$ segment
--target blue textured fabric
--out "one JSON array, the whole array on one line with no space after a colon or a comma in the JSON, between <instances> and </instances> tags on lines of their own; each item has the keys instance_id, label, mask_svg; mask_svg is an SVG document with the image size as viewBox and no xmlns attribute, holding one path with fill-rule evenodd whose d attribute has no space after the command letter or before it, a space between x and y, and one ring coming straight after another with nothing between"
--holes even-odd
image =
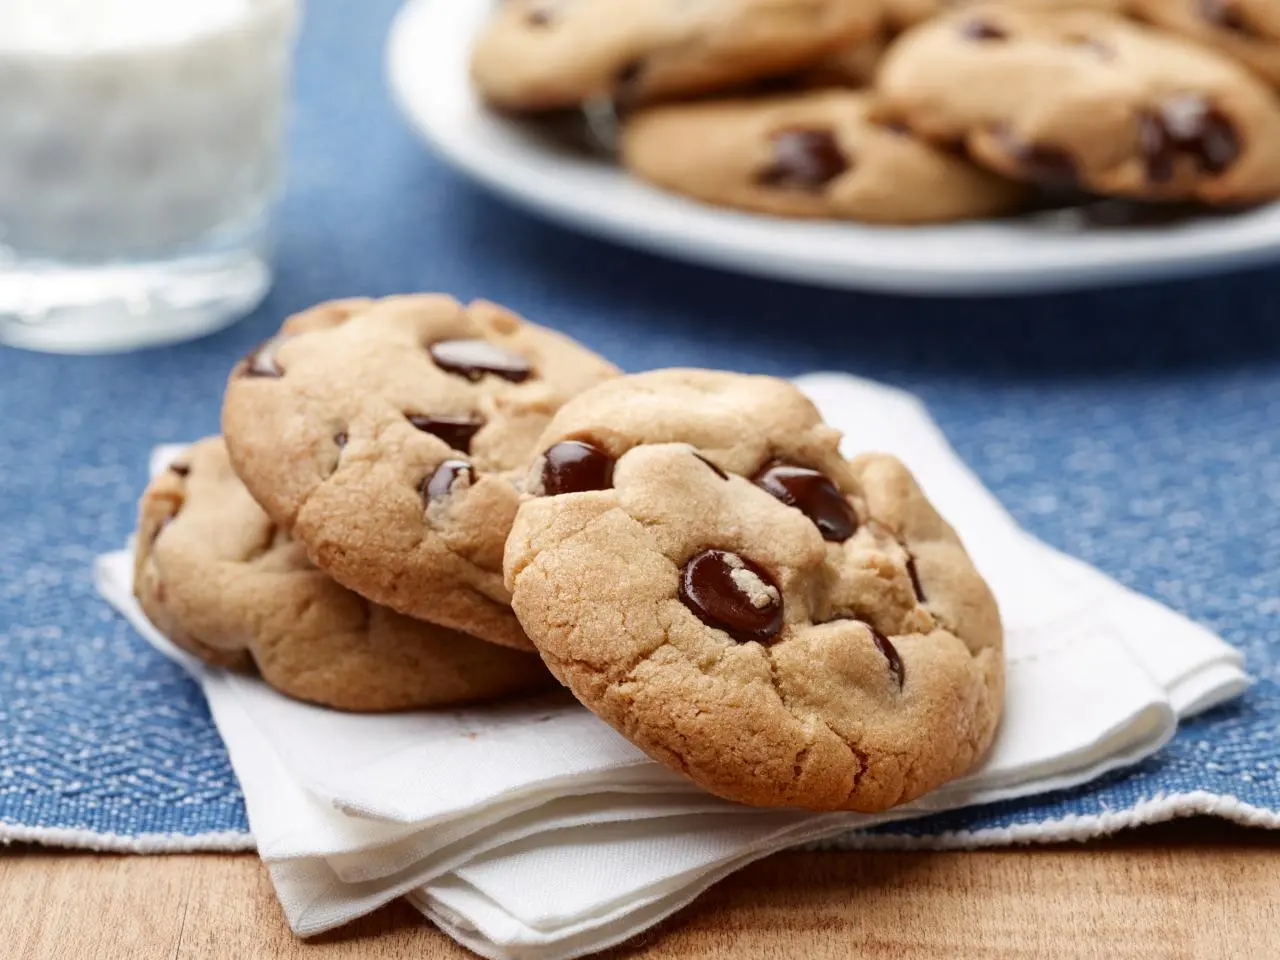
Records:
<instances>
[{"instance_id":1,"label":"blue textured fabric","mask_svg":"<svg viewBox=\"0 0 1280 960\"><path fill-rule=\"evenodd\" d=\"M477 191L424 152L394 113L382 81L382 48L394 0L316 0L302 38L291 186L283 209L278 284L257 315L222 335L180 347L109 358L61 358L0 349L0 449L0 822L27 827L59 827L126 836L245 831L244 808L226 756L196 686L143 642L93 594L89 561L129 536L151 446L216 432L220 392L229 366L291 311L329 297L431 289L495 299L572 334L631 370L678 363L788 375L835 367L895 383L922 395L960 453L1029 530L1210 627L1241 648L1258 683L1239 702L1186 725L1168 749L1136 769L1069 793L935 818L908 828L915 831L999 826L1128 807L1158 793L1205 790L1280 812L1280 329L1278 270L1117 291L1007 300L923 300L807 290L684 266L590 241L528 218Z\"/></svg>"}]
</instances>

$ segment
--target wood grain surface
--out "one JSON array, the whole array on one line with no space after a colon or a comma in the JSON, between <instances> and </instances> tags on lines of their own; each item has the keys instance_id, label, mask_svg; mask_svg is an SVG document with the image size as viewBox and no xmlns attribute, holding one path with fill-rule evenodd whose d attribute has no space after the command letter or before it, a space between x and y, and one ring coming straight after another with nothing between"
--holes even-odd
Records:
<instances>
[{"instance_id":1,"label":"wood grain surface","mask_svg":"<svg viewBox=\"0 0 1280 960\"><path fill-rule=\"evenodd\" d=\"M609 960L744 960L885 958L1103 958L1161 960L1168 958L1280 958L1280 836L1209 821L1187 821L1139 831L1097 844L971 852L915 853L788 853L760 862L715 887L690 907L632 944L608 953ZM250 855L135 857L85 854L14 845L0 853L0 957L27 960L221 960L327 960L407 958L460 960L471 957L400 902L335 933L304 944L289 934L263 867Z\"/></svg>"}]
</instances>

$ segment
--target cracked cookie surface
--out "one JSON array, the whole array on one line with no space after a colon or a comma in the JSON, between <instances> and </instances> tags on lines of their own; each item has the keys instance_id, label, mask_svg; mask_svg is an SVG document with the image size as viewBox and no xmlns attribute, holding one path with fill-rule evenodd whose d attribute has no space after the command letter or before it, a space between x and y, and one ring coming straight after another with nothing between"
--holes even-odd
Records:
<instances>
[{"instance_id":1,"label":"cracked cookie surface","mask_svg":"<svg viewBox=\"0 0 1280 960\"><path fill-rule=\"evenodd\" d=\"M511 610L501 571L503 546L518 504L515 470L524 468L552 414L571 396L616 374L614 367L573 341L483 300L464 306L447 296L425 295L323 304L286 322L281 332L240 363L230 377L223 409L223 431L235 470L270 517L304 544L311 561L345 586L384 606L497 643L527 650L530 645Z\"/></svg>"},{"instance_id":2,"label":"cracked cookie surface","mask_svg":"<svg viewBox=\"0 0 1280 960\"><path fill-rule=\"evenodd\" d=\"M627 104L705 92L792 70L875 34L882 16L878 0L703 0L693 3L665 0L504 0L477 40L472 59L472 75L479 89L493 105L512 110L540 110L574 107L592 98L611 98Z\"/></svg>"},{"instance_id":3,"label":"cracked cookie surface","mask_svg":"<svg viewBox=\"0 0 1280 960\"><path fill-rule=\"evenodd\" d=\"M623 126L622 161L634 174L659 186L714 204L786 216L845 219L886 223L927 223L1010 213L1025 199L1026 187L989 172L898 127L881 123L876 116L877 99L873 93L829 89L756 98L667 105L641 110Z\"/></svg>"},{"instance_id":4,"label":"cracked cookie surface","mask_svg":"<svg viewBox=\"0 0 1280 960\"><path fill-rule=\"evenodd\" d=\"M1010 177L1049 186L1153 200L1191 200L1227 204L1255 202L1280 195L1280 102L1263 82L1221 53L1106 13L1091 10L983 3L965 6L908 31L891 47L878 71L878 88L892 114L928 140L963 145L977 162Z\"/></svg>"},{"instance_id":5,"label":"cracked cookie surface","mask_svg":"<svg viewBox=\"0 0 1280 960\"><path fill-rule=\"evenodd\" d=\"M1002 631L995 601L956 537L895 458L874 454L847 461L838 452L839 433L822 423L813 405L784 380L707 371L675 370L626 377L595 388L564 407L545 432L507 548L505 568L516 612L550 668L583 703L653 757L721 797L756 805L875 812L909 800L967 771L990 745L1000 714L1003 691Z\"/></svg>"},{"instance_id":6,"label":"cracked cookie surface","mask_svg":"<svg viewBox=\"0 0 1280 960\"><path fill-rule=\"evenodd\" d=\"M274 525L235 476L221 438L211 438L194 445L151 482L141 501L134 590L147 617L177 645L212 665L241 669L254 665L269 685L297 699L351 711L402 710L484 700L531 692L554 684L535 655L504 648L379 607L334 582L310 563L302 546Z\"/></svg>"}]
</instances>

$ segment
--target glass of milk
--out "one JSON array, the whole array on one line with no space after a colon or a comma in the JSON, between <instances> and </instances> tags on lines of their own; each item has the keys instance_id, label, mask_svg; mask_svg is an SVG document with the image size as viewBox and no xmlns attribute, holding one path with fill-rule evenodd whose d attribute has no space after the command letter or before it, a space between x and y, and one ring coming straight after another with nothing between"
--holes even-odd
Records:
<instances>
[{"instance_id":1,"label":"glass of milk","mask_svg":"<svg viewBox=\"0 0 1280 960\"><path fill-rule=\"evenodd\" d=\"M39 350L86 353L121 350L191 338L228 325L260 303L271 283L269 223L278 189L294 30L300 0L0 0L0 342Z\"/></svg>"}]
</instances>

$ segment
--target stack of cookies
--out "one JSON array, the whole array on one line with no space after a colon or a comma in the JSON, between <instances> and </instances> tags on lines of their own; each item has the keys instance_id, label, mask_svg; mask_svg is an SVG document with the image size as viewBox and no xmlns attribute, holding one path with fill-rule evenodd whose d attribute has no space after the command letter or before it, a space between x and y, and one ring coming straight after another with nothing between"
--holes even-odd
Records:
<instances>
[{"instance_id":1,"label":"stack of cookies","mask_svg":"<svg viewBox=\"0 0 1280 960\"><path fill-rule=\"evenodd\" d=\"M479 91L495 108L524 115L587 108L598 117L602 103L619 116L618 154L636 177L707 203L778 215L891 223L927 223L1016 213L1047 202L1104 197L1226 205L1255 203L1280 196L1280 8L1274 0L706 0L687 4L655 0L506 0L500 3L473 51L472 72Z\"/></svg>"},{"instance_id":2,"label":"stack of cookies","mask_svg":"<svg viewBox=\"0 0 1280 960\"><path fill-rule=\"evenodd\" d=\"M199 442L154 480L142 498L134 590L151 621L178 645L215 666L254 671L286 696L357 712L416 709L517 696L561 684L597 715L653 757L719 796L754 805L874 812L911 799L967 771L992 741L1003 699L1002 631L996 603L956 537L896 458L875 453L847 462L838 451L839 436L792 385L777 379L703 370L665 370L627 377L582 346L492 304L427 295L328 303L295 317L233 370L225 395L222 437Z\"/></svg>"}]
</instances>

